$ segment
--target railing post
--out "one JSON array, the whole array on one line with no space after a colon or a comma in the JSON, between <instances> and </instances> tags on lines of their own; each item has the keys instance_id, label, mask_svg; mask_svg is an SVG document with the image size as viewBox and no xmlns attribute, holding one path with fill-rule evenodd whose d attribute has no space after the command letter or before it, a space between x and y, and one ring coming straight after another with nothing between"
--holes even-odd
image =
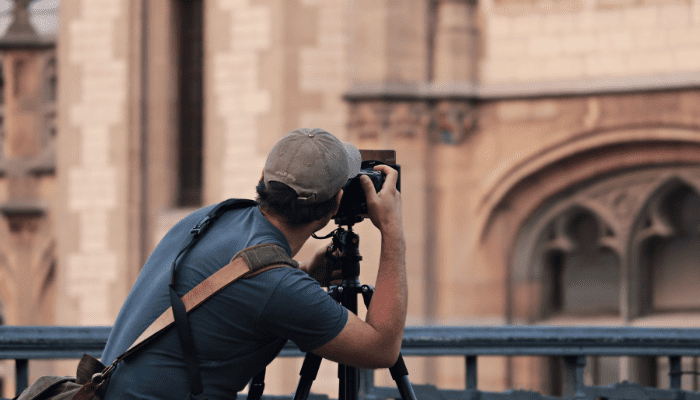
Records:
<instances>
[{"instance_id":1,"label":"railing post","mask_svg":"<svg viewBox=\"0 0 700 400\"><path fill-rule=\"evenodd\" d=\"M359 381L360 385L358 394L360 398L364 398L370 396L374 391L374 371L367 369L359 369Z\"/></svg>"},{"instance_id":2,"label":"railing post","mask_svg":"<svg viewBox=\"0 0 700 400\"><path fill-rule=\"evenodd\" d=\"M564 396L571 397L585 397L583 373L586 363L586 355L580 355L578 356L567 356L563 357L565 374L563 392Z\"/></svg>"},{"instance_id":3,"label":"railing post","mask_svg":"<svg viewBox=\"0 0 700 400\"><path fill-rule=\"evenodd\" d=\"M16 395L18 395L28 387L28 359L15 359L16 387Z\"/></svg>"},{"instance_id":4,"label":"railing post","mask_svg":"<svg viewBox=\"0 0 700 400\"><path fill-rule=\"evenodd\" d=\"M466 370L466 390L477 390L477 356L465 356Z\"/></svg>"},{"instance_id":5,"label":"railing post","mask_svg":"<svg viewBox=\"0 0 700 400\"><path fill-rule=\"evenodd\" d=\"M681 366L681 356L669 356L669 367L670 385L670 389L675 390L681 390L681 379L682 375Z\"/></svg>"}]
</instances>

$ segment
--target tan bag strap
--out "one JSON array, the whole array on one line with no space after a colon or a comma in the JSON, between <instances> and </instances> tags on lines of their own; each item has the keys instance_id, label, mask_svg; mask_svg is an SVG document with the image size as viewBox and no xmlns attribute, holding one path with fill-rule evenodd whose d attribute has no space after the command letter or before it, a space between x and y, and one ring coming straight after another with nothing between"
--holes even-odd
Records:
<instances>
[{"instance_id":1,"label":"tan bag strap","mask_svg":"<svg viewBox=\"0 0 700 400\"><path fill-rule=\"evenodd\" d=\"M298 268L297 262L290 258L280 246L273 244L260 244L242 250L235 255L229 263L203 281L182 297L183 302L188 313L224 288L240 279L248 278L271 269L282 267ZM174 318L171 306L165 311L135 340L128 350L116 359L113 365L120 361L143 346L158 334L174 324Z\"/></svg>"}]
</instances>

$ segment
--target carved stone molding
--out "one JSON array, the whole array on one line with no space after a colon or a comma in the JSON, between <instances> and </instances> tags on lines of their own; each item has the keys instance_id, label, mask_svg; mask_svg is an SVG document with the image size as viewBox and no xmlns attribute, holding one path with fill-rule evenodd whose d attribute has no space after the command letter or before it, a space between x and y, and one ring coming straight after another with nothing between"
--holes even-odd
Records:
<instances>
[{"instance_id":1,"label":"carved stone molding","mask_svg":"<svg viewBox=\"0 0 700 400\"><path fill-rule=\"evenodd\" d=\"M409 102L402 102L400 103L394 103L389 106L388 125L387 127L392 137L414 138L420 136L421 132L425 132L430 120L428 113L427 107L425 103Z\"/></svg>"},{"instance_id":2,"label":"carved stone molding","mask_svg":"<svg viewBox=\"0 0 700 400\"><path fill-rule=\"evenodd\" d=\"M384 135L400 138L418 138L425 132L430 140L436 143L455 145L460 144L474 132L478 125L477 108L470 102L454 100L426 101L356 101L350 103L349 130L350 136L359 139L374 139Z\"/></svg>"},{"instance_id":3,"label":"carved stone molding","mask_svg":"<svg viewBox=\"0 0 700 400\"><path fill-rule=\"evenodd\" d=\"M596 187L589 191L583 194L583 202L593 202L609 211L608 215L613 216L619 225L625 225L625 221L629 221L639 210L646 194L656 185L659 179L658 174L648 174L650 175L635 176L624 179L617 179L613 182Z\"/></svg>"},{"instance_id":4,"label":"carved stone molding","mask_svg":"<svg viewBox=\"0 0 700 400\"><path fill-rule=\"evenodd\" d=\"M350 108L348 128L351 137L359 139L374 139L380 137L382 133L385 129L387 124L386 108L384 103L376 101L371 102L351 103Z\"/></svg>"},{"instance_id":5,"label":"carved stone molding","mask_svg":"<svg viewBox=\"0 0 700 400\"><path fill-rule=\"evenodd\" d=\"M461 143L475 131L478 123L477 110L475 106L469 103L444 100L439 101L431 114L432 126L431 133L432 139L436 142L456 145Z\"/></svg>"}]
</instances>

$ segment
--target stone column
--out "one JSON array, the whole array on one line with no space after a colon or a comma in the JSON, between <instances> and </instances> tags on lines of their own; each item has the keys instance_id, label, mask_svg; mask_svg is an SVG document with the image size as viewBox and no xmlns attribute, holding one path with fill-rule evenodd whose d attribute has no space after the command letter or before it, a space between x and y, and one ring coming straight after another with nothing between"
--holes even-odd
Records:
<instances>
[{"instance_id":1,"label":"stone column","mask_svg":"<svg viewBox=\"0 0 700 400\"><path fill-rule=\"evenodd\" d=\"M57 233L59 249L59 284L61 292L56 305L56 322L60 325L112 325L132 283L128 278L128 255L138 247L129 242L129 227L130 171L139 167L130 156L139 149L131 149L127 100L130 86L139 79L129 75L129 57L135 57L134 52L129 52L132 27L133 21L130 6L138 7L138 2L82 0L62 3L60 10L61 27L59 53L60 96L58 171L58 216Z\"/></svg>"}]
</instances>

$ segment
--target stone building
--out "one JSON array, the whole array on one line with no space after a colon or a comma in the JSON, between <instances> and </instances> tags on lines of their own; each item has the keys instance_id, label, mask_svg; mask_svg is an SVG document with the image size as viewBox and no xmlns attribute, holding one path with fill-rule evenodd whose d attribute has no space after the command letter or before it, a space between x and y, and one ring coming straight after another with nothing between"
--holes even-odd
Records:
<instances>
[{"instance_id":1,"label":"stone building","mask_svg":"<svg viewBox=\"0 0 700 400\"><path fill-rule=\"evenodd\" d=\"M148 254L167 229L192 209L230 197L251 197L267 152L281 135L299 126L322 127L362 148L395 149L401 168L410 289L409 320L410 325L561 324L571 325L700 326L698 238L700 191L700 0L98 0L62 0L55 64L46 49L33 71L37 78L57 71L56 125L43 125L38 106L29 111L14 110L8 88L14 78L3 55L5 132L3 143L4 166L14 158L54 166L40 171L6 167L0 182L3 209L0 297L5 323L111 324ZM480 389L522 388L557 393L560 389L557 360L488 358L480 362ZM653 359L600 359L588 362L587 379L594 384L626 379L662 385L666 365ZM411 381L449 388L464 385L464 366L460 359L408 359ZM291 393L296 383L299 360L277 360L267 373L271 393ZM374 282L379 236L366 222L358 226L363 256L362 282ZM11 112L29 126L58 127L55 142L10 126ZM313 391L333 394L336 383L333 365L325 365ZM50 301L22 311L16 293L52 296ZM40 162L43 145L55 150L55 164ZM313 240L302 252L301 259L323 244ZM383 370L378 383L391 384ZM55 368L69 374L72 364Z\"/></svg>"},{"instance_id":2,"label":"stone building","mask_svg":"<svg viewBox=\"0 0 700 400\"><path fill-rule=\"evenodd\" d=\"M19 1L15 9L5 11L9 17L0 18L0 23L7 19L0 42L0 211L2 218L0 225L0 324L19 325L31 325L50 324L54 322L57 267L56 246L53 217L56 209L55 182L57 67L54 33L46 23L46 4L30 11L28 1ZM1 362L0 367L0 394L10 395L3 384L12 371L13 363ZM50 371L50 365L37 361L34 366L36 373ZM37 30L31 22L40 24Z\"/></svg>"}]
</instances>

